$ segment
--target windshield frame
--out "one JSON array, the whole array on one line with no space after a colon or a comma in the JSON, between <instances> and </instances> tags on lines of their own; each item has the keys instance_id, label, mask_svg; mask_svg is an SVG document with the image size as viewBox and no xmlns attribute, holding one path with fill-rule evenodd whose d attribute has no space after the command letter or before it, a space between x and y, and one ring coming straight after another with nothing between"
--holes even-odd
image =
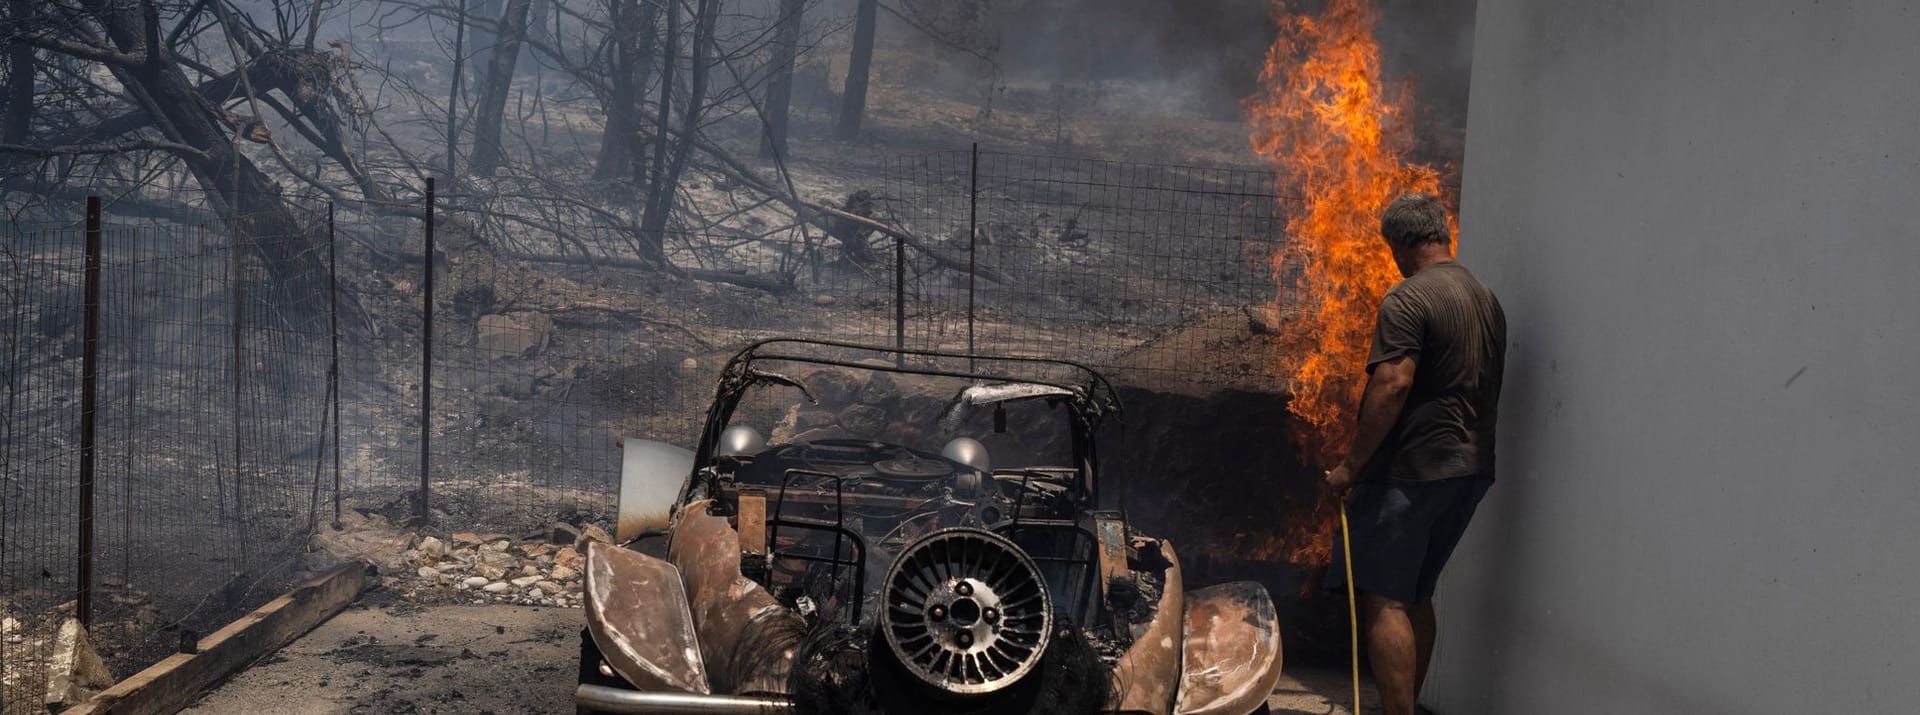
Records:
<instances>
[{"instance_id":1,"label":"windshield frame","mask_svg":"<svg viewBox=\"0 0 1920 715\"><path fill-rule=\"evenodd\" d=\"M1105 419L1120 415L1120 396L1104 376L1089 367L1071 361L890 348L833 341L775 338L756 342L737 352L723 369L695 451L695 468L682 490L683 501L692 494L693 481L714 462L720 436L749 389L757 385L780 384L786 380L776 373L759 370L754 365L769 362L808 364L884 373L957 378L981 384L1020 383L1037 385L1066 393L1050 399L1066 399L1071 417L1068 425L1073 462L1078 477L1070 487L1083 504L1097 504L1095 465L1097 456L1094 434ZM1077 378L1072 381L1008 377L1007 370L993 371L994 366L1054 368ZM941 361L966 361L967 370L937 367ZM877 364L872 358L892 355L892 365ZM909 359L927 362L934 367L906 364ZM824 354L805 354L810 349Z\"/></svg>"}]
</instances>

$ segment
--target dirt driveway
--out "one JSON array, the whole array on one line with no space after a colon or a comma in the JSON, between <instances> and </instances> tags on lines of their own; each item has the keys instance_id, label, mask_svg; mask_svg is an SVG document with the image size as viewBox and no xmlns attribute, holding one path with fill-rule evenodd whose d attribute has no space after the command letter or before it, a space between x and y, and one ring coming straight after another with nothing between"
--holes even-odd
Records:
<instances>
[{"instance_id":1,"label":"dirt driveway","mask_svg":"<svg viewBox=\"0 0 1920 715\"><path fill-rule=\"evenodd\" d=\"M493 605L418 606L402 602L383 602L378 591L274 655L239 674L184 712L192 714L265 713L276 715L401 714L502 715L571 713L581 619L578 609ZM1307 670L1285 674L1268 703L1275 715L1351 715L1347 703L1350 686L1343 671ZM1368 708L1375 707L1370 683L1365 694Z\"/></svg>"},{"instance_id":2,"label":"dirt driveway","mask_svg":"<svg viewBox=\"0 0 1920 715\"><path fill-rule=\"evenodd\" d=\"M370 604L362 601L223 685L184 712L200 715L243 713L299 715L442 713L512 715L570 713L577 672L580 614L577 609L494 605L420 607L404 603Z\"/></svg>"}]
</instances>

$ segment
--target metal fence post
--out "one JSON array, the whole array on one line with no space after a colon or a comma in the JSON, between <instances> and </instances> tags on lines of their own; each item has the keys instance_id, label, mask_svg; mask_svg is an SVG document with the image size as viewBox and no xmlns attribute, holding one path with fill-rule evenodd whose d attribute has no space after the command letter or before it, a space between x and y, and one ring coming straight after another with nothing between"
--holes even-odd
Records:
<instances>
[{"instance_id":1,"label":"metal fence post","mask_svg":"<svg viewBox=\"0 0 1920 715\"><path fill-rule=\"evenodd\" d=\"M969 178L969 230L967 292L968 299L967 322L967 347L970 369L972 364L971 356L975 353L975 319L976 301L975 294L978 232L977 225L978 175L979 155L977 142L972 144Z\"/></svg>"},{"instance_id":2,"label":"metal fence post","mask_svg":"<svg viewBox=\"0 0 1920 715\"><path fill-rule=\"evenodd\" d=\"M242 572L248 571L250 542L247 537L246 525L248 516L245 511L243 462L244 450L243 412L244 376L247 368L244 353L243 303L246 297L243 279L243 246L242 235L247 229L247 217L235 217L231 223L229 250L229 288L231 315L231 343L232 361L230 419L232 431L233 481L232 485L233 521L236 545Z\"/></svg>"},{"instance_id":3,"label":"metal fence post","mask_svg":"<svg viewBox=\"0 0 1920 715\"><path fill-rule=\"evenodd\" d=\"M431 379L434 303L433 292L434 269L435 181L429 176L425 188L425 217L424 246L422 262L423 280L423 313L422 334L423 338L421 380L421 444L419 496L415 518L417 525L427 525L429 517L431 408Z\"/></svg>"},{"instance_id":4,"label":"metal fence post","mask_svg":"<svg viewBox=\"0 0 1920 715\"><path fill-rule=\"evenodd\" d=\"M341 473L340 450L341 425L340 420L339 353L337 261L337 246L335 240L335 215L334 204L330 201L328 205L327 222L329 257L329 304L328 309L330 328L331 354L328 377L333 421L333 493L332 497L333 527L338 530L341 526Z\"/></svg>"},{"instance_id":5,"label":"metal fence post","mask_svg":"<svg viewBox=\"0 0 1920 715\"><path fill-rule=\"evenodd\" d=\"M904 240L896 235L894 238L895 256L895 323L896 365L904 365L905 340L904 336L905 320L904 290L905 284L905 247Z\"/></svg>"},{"instance_id":6,"label":"metal fence post","mask_svg":"<svg viewBox=\"0 0 1920 715\"><path fill-rule=\"evenodd\" d=\"M89 196L86 203L83 353L81 411L81 449L79 469L79 519L76 608L78 618L83 627L90 627L92 620L93 567L95 527L94 519L98 357L102 239L101 205L99 196Z\"/></svg>"}]
</instances>

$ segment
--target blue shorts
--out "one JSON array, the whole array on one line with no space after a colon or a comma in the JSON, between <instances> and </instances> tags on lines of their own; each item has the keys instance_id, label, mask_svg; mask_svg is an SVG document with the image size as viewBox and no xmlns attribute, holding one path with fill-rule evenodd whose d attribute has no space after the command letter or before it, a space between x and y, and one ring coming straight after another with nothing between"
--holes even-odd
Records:
<instances>
[{"instance_id":1,"label":"blue shorts","mask_svg":"<svg viewBox=\"0 0 1920 715\"><path fill-rule=\"evenodd\" d=\"M1478 505L1494 480L1486 475L1422 482L1369 481L1354 485L1346 503L1353 554L1354 589L1410 605L1423 603L1431 598L1441 571L1464 533ZM1343 549L1337 538L1326 586L1328 591L1345 592Z\"/></svg>"}]
</instances>

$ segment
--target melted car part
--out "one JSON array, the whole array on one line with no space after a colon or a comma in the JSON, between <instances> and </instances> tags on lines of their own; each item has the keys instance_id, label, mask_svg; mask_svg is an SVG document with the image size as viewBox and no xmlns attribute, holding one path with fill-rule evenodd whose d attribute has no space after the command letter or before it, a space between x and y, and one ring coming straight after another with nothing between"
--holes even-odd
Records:
<instances>
[{"instance_id":1,"label":"melted car part","mask_svg":"<svg viewBox=\"0 0 1920 715\"><path fill-rule=\"evenodd\" d=\"M958 528L933 532L903 549L884 580L884 622L879 627L894 658L908 673L940 692L956 695L981 695L998 692L1015 684L1042 659L1051 636L1053 614L1049 595L1036 564L1013 543L993 533L975 529Z\"/></svg>"},{"instance_id":2,"label":"melted car part","mask_svg":"<svg viewBox=\"0 0 1920 715\"><path fill-rule=\"evenodd\" d=\"M1160 541L1155 544L1165 561L1164 586L1152 617L1144 630L1115 665L1117 700L1110 709L1122 713L1137 713L1147 715L1167 715L1172 712L1183 661L1185 594L1177 558L1170 542Z\"/></svg>"},{"instance_id":3,"label":"melted car part","mask_svg":"<svg viewBox=\"0 0 1920 715\"><path fill-rule=\"evenodd\" d=\"M939 421L941 428L948 433L956 432L964 423L972 407L995 405L1009 401L1042 397L1075 398L1079 395L1073 390L1058 386L1037 383L1011 382L1003 383L975 385L962 389L952 400ZM1003 418L997 418L996 425L1004 425Z\"/></svg>"},{"instance_id":4,"label":"melted car part","mask_svg":"<svg viewBox=\"0 0 1920 715\"><path fill-rule=\"evenodd\" d=\"M591 541L586 560L585 587L588 630L607 666L628 682L647 690L668 690L701 694L710 690L680 572L672 564L622 547Z\"/></svg>"},{"instance_id":5,"label":"melted car part","mask_svg":"<svg viewBox=\"0 0 1920 715\"><path fill-rule=\"evenodd\" d=\"M776 601L772 594L740 572L742 549L739 534L724 517L709 514L710 502L700 501L686 504L674 520L667 559L680 570L709 681L715 691L739 693L779 693L785 687L793 643L803 627L799 616Z\"/></svg>"}]
</instances>

